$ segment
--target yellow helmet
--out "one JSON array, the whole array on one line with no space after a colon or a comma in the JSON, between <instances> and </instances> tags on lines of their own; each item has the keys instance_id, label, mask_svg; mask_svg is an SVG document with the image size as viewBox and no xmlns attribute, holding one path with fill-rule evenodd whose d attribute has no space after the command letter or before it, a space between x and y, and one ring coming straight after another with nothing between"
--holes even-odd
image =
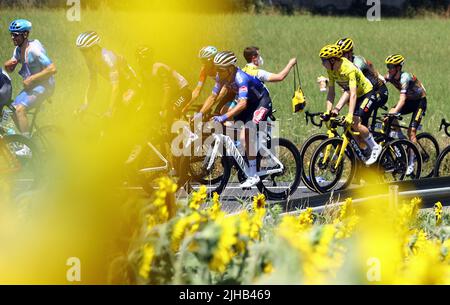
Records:
<instances>
[{"instance_id":1,"label":"yellow helmet","mask_svg":"<svg viewBox=\"0 0 450 305\"><path fill-rule=\"evenodd\" d=\"M320 51L319 56L322 58L328 59L331 58L341 58L342 56L342 51L340 50L340 46L336 45L337 44L333 44L331 45L327 45L323 47Z\"/></svg>"},{"instance_id":2,"label":"yellow helmet","mask_svg":"<svg viewBox=\"0 0 450 305\"><path fill-rule=\"evenodd\" d=\"M339 40L335 43L340 47L340 50L344 53L349 52L353 50L353 42L351 38L344 38Z\"/></svg>"},{"instance_id":3,"label":"yellow helmet","mask_svg":"<svg viewBox=\"0 0 450 305\"><path fill-rule=\"evenodd\" d=\"M395 54L388 56L385 61L386 64L403 65L405 59L402 55L398 54Z\"/></svg>"}]
</instances>

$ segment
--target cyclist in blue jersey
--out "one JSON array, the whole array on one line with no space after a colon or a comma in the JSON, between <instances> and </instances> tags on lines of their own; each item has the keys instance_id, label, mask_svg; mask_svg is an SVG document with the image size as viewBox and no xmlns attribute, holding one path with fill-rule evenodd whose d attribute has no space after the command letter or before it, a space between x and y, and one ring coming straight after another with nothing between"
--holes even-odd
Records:
<instances>
[{"instance_id":1,"label":"cyclist in blue jersey","mask_svg":"<svg viewBox=\"0 0 450 305\"><path fill-rule=\"evenodd\" d=\"M19 72L23 79L24 88L14 100L13 105L16 110L13 118L20 132L25 136L30 137L29 124L26 113L28 109L38 106L47 98L53 94L55 85L54 76L57 72L55 64L50 60L45 49L38 39L29 40L29 34L32 29L32 25L30 21L23 19L19 19L14 21L10 24L9 29L15 48L12 58L5 63L5 70L12 73L20 62L21 68ZM18 155L28 153L27 148L17 152Z\"/></svg>"},{"instance_id":2,"label":"cyclist in blue jersey","mask_svg":"<svg viewBox=\"0 0 450 305\"><path fill-rule=\"evenodd\" d=\"M234 53L229 51L217 53L214 59L214 63L218 72L215 85L211 96L216 97L225 85L237 93L237 105L229 110L224 114L213 118L214 121L222 123L231 118L236 121L241 121L246 125L240 137L245 139L244 143L249 164L249 171L247 179L240 187L247 188L252 187L260 182L260 178L257 174L256 169L256 154L250 154L250 143L253 147L257 139L250 139L249 134L249 126L247 123L252 122L256 127L261 121L266 121L268 116L272 114L272 102L268 90L258 78L247 74L236 66L237 59Z\"/></svg>"},{"instance_id":3,"label":"cyclist in blue jersey","mask_svg":"<svg viewBox=\"0 0 450 305\"><path fill-rule=\"evenodd\" d=\"M84 102L80 107L78 111L80 113L86 111L90 103L95 97L97 90L97 83L99 74L103 78L109 81L111 88L111 94L108 108L105 114L106 117L112 117L119 107L122 109L133 107L136 99L139 83L135 72L127 63L123 57L110 50L103 48L99 45L100 39L99 35L95 31L90 31L79 34L76 43L77 48L82 52L89 70L89 83Z\"/></svg>"}]
</instances>

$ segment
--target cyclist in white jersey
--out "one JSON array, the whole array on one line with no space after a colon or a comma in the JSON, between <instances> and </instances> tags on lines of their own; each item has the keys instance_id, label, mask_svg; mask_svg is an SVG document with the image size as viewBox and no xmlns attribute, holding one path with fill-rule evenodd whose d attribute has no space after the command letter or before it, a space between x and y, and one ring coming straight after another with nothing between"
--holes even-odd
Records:
<instances>
[{"instance_id":1,"label":"cyclist in white jersey","mask_svg":"<svg viewBox=\"0 0 450 305\"><path fill-rule=\"evenodd\" d=\"M111 95L108 108L105 114L106 117L112 117L119 108L124 109L128 109L132 108L137 97L137 92L139 87L139 83L135 71L131 68L123 57L110 50L103 48L99 45L100 39L99 35L93 31L85 32L79 35L76 42L76 46L80 49L86 61L89 71L89 82L84 103L80 107L78 111L80 113L86 111L90 103L95 97L97 90L97 83L99 74L103 78L109 81L111 88Z\"/></svg>"},{"instance_id":2,"label":"cyclist in white jersey","mask_svg":"<svg viewBox=\"0 0 450 305\"><path fill-rule=\"evenodd\" d=\"M4 64L6 72L13 72L19 63L22 65L19 73L22 76L24 88L15 99L12 105L16 108L13 118L20 132L26 137L30 136L29 124L28 119L26 114L28 110L41 104L47 98L53 94L55 83L53 75L57 73L55 64L50 60L42 44L37 40L29 40L29 34L32 28L31 22L24 19L19 19L14 21L10 24L9 29L15 48L12 58ZM15 153L19 155L29 154L28 146L22 150Z\"/></svg>"}]
</instances>

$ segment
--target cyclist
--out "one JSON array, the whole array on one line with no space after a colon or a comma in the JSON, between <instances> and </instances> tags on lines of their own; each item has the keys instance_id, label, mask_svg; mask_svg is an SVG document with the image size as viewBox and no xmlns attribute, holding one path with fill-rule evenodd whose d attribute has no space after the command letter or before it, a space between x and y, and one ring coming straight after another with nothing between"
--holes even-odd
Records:
<instances>
[{"instance_id":1,"label":"cyclist","mask_svg":"<svg viewBox=\"0 0 450 305\"><path fill-rule=\"evenodd\" d=\"M214 63L218 73L217 74L216 82L212 96L216 97L224 86L228 86L235 92L237 92L237 105L229 109L226 113L219 116L216 116L212 119L217 122L222 123L232 118L236 121L241 121L246 124L244 128L241 133L241 138L245 144L245 151L248 159L249 169L247 180L240 185L244 188L249 188L259 183L260 179L256 171L256 155L250 154L250 144L254 147L257 139L250 139L250 128L256 127L260 122L265 121L272 111L272 102L268 90L258 78L251 76L247 74L237 67L237 58L233 52L225 51L217 54L214 59ZM253 125L246 123L253 122Z\"/></svg>"},{"instance_id":2,"label":"cyclist","mask_svg":"<svg viewBox=\"0 0 450 305\"><path fill-rule=\"evenodd\" d=\"M246 73L252 76L257 77L260 81L265 82L280 82L284 80L297 62L296 58L292 58L288 63L284 69L278 73L272 73L259 68L264 64L264 60L261 56L259 48L254 46L244 48L244 57L248 63L241 69Z\"/></svg>"},{"instance_id":3,"label":"cyclist","mask_svg":"<svg viewBox=\"0 0 450 305\"><path fill-rule=\"evenodd\" d=\"M110 82L111 88L111 94L108 108L105 114L106 117L112 117L116 111L118 107L123 108L133 105L137 97L137 93L139 85L135 71L129 66L123 57L110 50L103 48L99 45L100 37L95 31L89 31L80 34L76 41L76 46L82 52L89 70L89 82L84 103L78 108L78 113L82 113L86 111L90 103L95 97L97 90L97 84L99 75Z\"/></svg>"},{"instance_id":4,"label":"cyclist","mask_svg":"<svg viewBox=\"0 0 450 305\"><path fill-rule=\"evenodd\" d=\"M422 119L426 112L427 106L426 90L422 84L415 75L402 70L405 59L401 54L394 54L387 57L385 61L388 69L388 73L384 78L400 91L400 97L395 107L391 108L390 113L411 114L412 112L412 115L408 130L408 137L412 142L417 144L417 130L421 123ZM411 160L407 170L407 175L411 174L414 170L414 160ZM394 127L399 137L404 137L399 128Z\"/></svg>"},{"instance_id":5,"label":"cyclist","mask_svg":"<svg viewBox=\"0 0 450 305\"><path fill-rule=\"evenodd\" d=\"M344 38L337 41L336 44L340 46L343 56L353 63L356 67L362 71L364 75L371 83L373 87L373 90L377 98L377 102L373 109L375 110L383 106L387 103L388 99L388 91L384 77L380 74L376 70L371 62L367 60L363 57L359 55L354 55L354 47L353 42L351 38ZM367 127L369 127L368 124L369 116L365 116L365 120L361 123Z\"/></svg>"},{"instance_id":6,"label":"cyclist","mask_svg":"<svg viewBox=\"0 0 450 305\"><path fill-rule=\"evenodd\" d=\"M181 74L166 64L154 61L153 55L149 47L145 46L142 46L137 49L136 55L139 68L139 73L143 88L150 90L153 98L161 98L161 103L158 108L168 124L170 125L175 118L179 118L183 113L184 108L188 104L192 97L192 92L189 88L189 83Z\"/></svg>"},{"instance_id":7,"label":"cyclist","mask_svg":"<svg viewBox=\"0 0 450 305\"><path fill-rule=\"evenodd\" d=\"M9 29L15 48L13 53L13 57L4 64L6 72L13 72L20 62L21 68L18 73L22 76L24 88L15 99L12 105L16 108L13 118L20 132L26 137L30 137L29 122L26 114L28 110L40 105L46 99L52 95L54 91L55 83L54 76L57 72L55 64L50 60L45 49L39 40L29 40L29 35L32 28L32 23L24 19L14 20L10 25ZM25 147L15 153L18 155L26 155L30 153L29 148Z\"/></svg>"},{"instance_id":8,"label":"cyclist","mask_svg":"<svg viewBox=\"0 0 450 305\"><path fill-rule=\"evenodd\" d=\"M327 70L329 81L327 100L327 112L330 113L331 111L337 114L341 109L336 107L332 110L335 98L335 83L342 87L344 94L348 96L349 102L349 111L346 117L346 122L352 125L353 129L361 133L357 138L360 147L365 142L371 150L370 157L365 161L366 165L370 165L376 162L381 152L381 146L376 143L368 128L362 124L370 115L375 103L375 96L373 93L373 87L369 80L367 80L363 73L346 58L342 57L342 52L339 45L327 45L322 48L319 54L323 65Z\"/></svg>"},{"instance_id":9,"label":"cyclist","mask_svg":"<svg viewBox=\"0 0 450 305\"><path fill-rule=\"evenodd\" d=\"M200 72L199 80L196 87L192 93L192 97L190 101L183 110L184 113L189 106L197 100L203 89L206 81L208 77L215 78L216 74L215 68L213 62L214 57L218 52L217 48L213 46L206 46L201 49L198 56L202 64Z\"/></svg>"}]
</instances>

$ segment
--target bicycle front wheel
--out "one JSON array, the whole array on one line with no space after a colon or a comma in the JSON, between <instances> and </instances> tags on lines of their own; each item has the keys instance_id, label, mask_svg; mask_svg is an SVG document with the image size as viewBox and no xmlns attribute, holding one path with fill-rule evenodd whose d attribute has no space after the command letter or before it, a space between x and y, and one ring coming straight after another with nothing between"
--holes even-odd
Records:
<instances>
[{"instance_id":1,"label":"bicycle front wheel","mask_svg":"<svg viewBox=\"0 0 450 305\"><path fill-rule=\"evenodd\" d=\"M417 135L417 145L419 150L422 157L422 169L421 178L428 178L433 176L433 174L437 159L438 159L440 151L438 143L434 136L428 133L421 133Z\"/></svg>"},{"instance_id":2,"label":"bicycle front wheel","mask_svg":"<svg viewBox=\"0 0 450 305\"><path fill-rule=\"evenodd\" d=\"M343 144L343 139L339 138L332 138L322 142L315 151L311 160L310 167L310 180L317 192L324 193L334 190L346 189L351 183L355 175L356 169L356 158L352 150L348 146L345 151L339 159L341 149Z\"/></svg>"},{"instance_id":3,"label":"bicycle front wheel","mask_svg":"<svg viewBox=\"0 0 450 305\"><path fill-rule=\"evenodd\" d=\"M316 190L310 179L310 175L309 171L310 165L312 158L313 153L319 144L329 137L325 134L317 134L308 138L300 148L300 155L302 167L302 181L309 190L316 192Z\"/></svg>"},{"instance_id":4,"label":"bicycle front wheel","mask_svg":"<svg viewBox=\"0 0 450 305\"><path fill-rule=\"evenodd\" d=\"M439 157L436 163L434 174L435 177L441 177L448 176L450 172L450 146L447 146L442 152Z\"/></svg>"},{"instance_id":5,"label":"bicycle front wheel","mask_svg":"<svg viewBox=\"0 0 450 305\"><path fill-rule=\"evenodd\" d=\"M301 163L300 154L296 146L287 139L280 138L278 139L272 139L269 147L271 154L258 155L259 171L271 170L280 168L280 165L276 163L273 156L279 160L283 167L283 170L279 173L262 176L261 181L257 186L260 192L267 196L268 199L273 200L285 200L297 190L301 180L302 167Z\"/></svg>"},{"instance_id":6,"label":"bicycle front wheel","mask_svg":"<svg viewBox=\"0 0 450 305\"><path fill-rule=\"evenodd\" d=\"M411 141L402 139L400 140L395 140L387 144L380 155L378 163L378 170L382 179L382 182L388 182L408 180L419 179L420 177L422 166L422 159L418 148Z\"/></svg>"}]
</instances>

